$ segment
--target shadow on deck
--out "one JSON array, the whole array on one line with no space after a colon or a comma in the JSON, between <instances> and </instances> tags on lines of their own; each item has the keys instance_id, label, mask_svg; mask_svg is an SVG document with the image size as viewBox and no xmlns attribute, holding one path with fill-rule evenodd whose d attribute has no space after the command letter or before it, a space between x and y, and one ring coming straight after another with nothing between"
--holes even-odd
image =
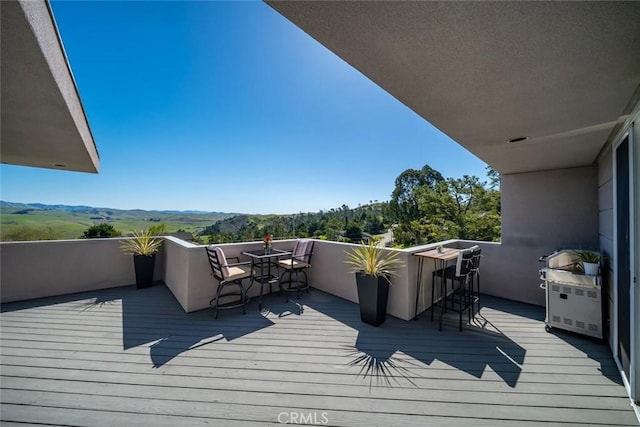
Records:
<instances>
[{"instance_id":1,"label":"shadow on deck","mask_svg":"<svg viewBox=\"0 0 640 427\"><path fill-rule=\"evenodd\" d=\"M152 367L160 367L183 353L219 341L229 342L272 326L280 319L305 316L305 308L325 317L341 323L357 332L357 338L352 345L341 345L343 353L349 357L348 365L358 367L360 376L368 380L370 385L391 387L395 384L415 384L412 379L419 375L414 368L430 365L437 360L479 379L489 367L511 388L517 385L527 353L527 348L510 338L511 333L519 335L518 341L542 346L550 339L559 339L582 352L601 364L600 373L620 385L622 383L606 346L595 340L558 330L553 337L543 333L544 308L491 297L483 297L482 310L460 333L455 313L445 314L443 331L438 331L437 322L431 322L429 310L422 314L417 321L405 321L389 316L384 324L376 328L360 321L358 305L317 290L302 294L300 300L286 303L277 293L266 297L263 313L257 313L257 303L252 301L244 316L239 309L221 312L218 320L213 320L213 311L208 309L186 314L164 284L158 283L152 288L137 290L132 286L6 304L2 305L2 313L56 304L69 304L74 310L85 311L119 305L122 313L122 350L148 345Z\"/></svg>"},{"instance_id":2,"label":"shadow on deck","mask_svg":"<svg viewBox=\"0 0 640 427\"><path fill-rule=\"evenodd\" d=\"M455 312L446 315L442 332L427 312L412 322L390 317L378 328L360 322L358 305L314 289L289 302L276 293L264 299L264 312L257 312L257 301L252 301L244 316L239 309L221 312L216 321L211 309L186 314L166 287L162 284L138 291L132 286L1 305L2 420L9 422L91 425L108 425L118 422L145 425L205 425L212 422L238 426L276 424L281 413L326 414L330 425L459 425L463 423L486 426L599 424L604 425L637 425L607 345L592 339L559 331L551 334L544 332L543 308L485 296L480 316L460 333Z\"/></svg>"}]
</instances>

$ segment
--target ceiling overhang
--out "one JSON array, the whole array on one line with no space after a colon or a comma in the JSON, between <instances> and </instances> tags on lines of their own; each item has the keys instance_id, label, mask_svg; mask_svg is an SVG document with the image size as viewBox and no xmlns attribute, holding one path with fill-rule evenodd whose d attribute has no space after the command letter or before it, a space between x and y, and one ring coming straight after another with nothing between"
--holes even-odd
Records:
<instances>
[{"instance_id":1,"label":"ceiling overhang","mask_svg":"<svg viewBox=\"0 0 640 427\"><path fill-rule=\"evenodd\" d=\"M1 86L0 159L2 163L38 167L98 173L99 156L49 5L44 1L21 1L0 1L1 29Z\"/></svg>"},{"instance_id":2,"label":"ceiling overhang","mask_svg":"<svg viewBox=\"0 0 640 427\"><path fill-rule=\"evenodd\" d=\"M266 1L269 5L425 119L501 173L514 173L592 165L616 127L638 102L640 82L640 2L556 2L308 1ZM514 143L507 142L516 137L528 137L525 141Z\"/></svg>"}]
</instances>

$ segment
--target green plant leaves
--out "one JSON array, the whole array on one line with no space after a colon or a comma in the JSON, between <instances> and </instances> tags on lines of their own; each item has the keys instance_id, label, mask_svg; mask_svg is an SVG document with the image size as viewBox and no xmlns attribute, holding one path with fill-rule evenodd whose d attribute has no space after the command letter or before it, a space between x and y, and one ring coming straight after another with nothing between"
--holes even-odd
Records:
<instances>
[{"instance_id":1,"label":"green plant leaves","mask_svg":"<svg viewBox=\"0 0 640 427\"><path fill-rule=\"evenodd\" d=\"M399 258L399 253L394 251L386 250L376 245L373 240L368 243L361 242L362 244L352 248L351 252L345 252L347 257L345 263L352 266L352 272L361 272L365 274L377 277L382 275L387 276L393 276L395 270L405 265Z\"/></svg>"},{"instance_id":2,"label":"green plant leaves","mask_svg":"<svg viewBox=\"0 0 640 427\"><path fill-rule=\"evenodd\" d=\"M147 230L133 231L133 237L123 241L120 246L121 250L126 254L141 255L150 255L157 252L162 244L163 240L157 237L152 229Z\"/></svg>"}]
</instances>

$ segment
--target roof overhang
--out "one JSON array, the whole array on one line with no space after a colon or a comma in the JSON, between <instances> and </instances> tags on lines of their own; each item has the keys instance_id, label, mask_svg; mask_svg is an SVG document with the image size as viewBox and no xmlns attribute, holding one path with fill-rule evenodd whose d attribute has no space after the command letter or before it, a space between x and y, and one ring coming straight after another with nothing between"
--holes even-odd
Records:
<instances>
[{"instance_id":1,"label":"roof overhang","mask_svg":"<svg viewBox=\"0 0 640 427\"><path fill-rule=\"evenodd\" d=\"M592 165L602 148L640 99L640 2L472 2L392 1L384 2L350 1L266 1L269 5L439 129L501 173L514 173ZM518 137L528 137L525 141L514 143L507 142Z\"/></svg>"},{"instance_id":2,"label":"roof overhang","mask_svg":"<svg viewBox=\"0 0 640 427\"><path fill-rule=\"evenodd\" d=\"M0 1L1 29L1 114L0 131L1 145L0 159L2 163L38 167L98 173L99 157L81 101L50 7L46 1Z\"/></svg>"}]
</instances>

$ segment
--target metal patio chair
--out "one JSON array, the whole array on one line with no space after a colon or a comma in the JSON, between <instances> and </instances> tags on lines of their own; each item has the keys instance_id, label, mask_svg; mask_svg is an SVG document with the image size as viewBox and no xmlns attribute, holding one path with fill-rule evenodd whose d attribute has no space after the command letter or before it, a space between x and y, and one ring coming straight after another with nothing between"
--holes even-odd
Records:
<instances>
[{"instance_id":1,"label":"metal patio chair","mask_svg":"<svg viewBox=\"0 0 640 427\"><path fill-rule=\"evenodd\" d=\"M218 316L218 310L242 307L244 315L246 312L246 305L249 300L246 294L242 281L251 278L252 273L251 262L240 262L238 257L229 257L229 259L235 259L239 262L234 263L228 263L224 253L221 248L213 245L210 245L205 247L213 277L218 281L215 297L210 300L209 305L214 307L216 320ZM220 300L229 297L238 297L222 304ZM226 288L238 288L227 291Z\"/></svg>"},{"instance_id":2,"label":"metal patio chair","mask_svg":"<svg viewBox=\"0 0 640 427\"><path fill-rule=\"evenodd\" d=\"M313 240L305 239L298 239L296 243L290 258L282 259L278 260L278 266L285 270L282 274L279 281L280 288L287 295L286 300L288 303L288 292L296 292L299 299L300 290L306 290L308 293L309 285L306 270L311 267L311 259L313 252L313 248L314 244ZM299 274L304 274L304 283L300 279ZM288 280L284 280L285 275L288 275Z\"/></svg>"}]
</instances>

